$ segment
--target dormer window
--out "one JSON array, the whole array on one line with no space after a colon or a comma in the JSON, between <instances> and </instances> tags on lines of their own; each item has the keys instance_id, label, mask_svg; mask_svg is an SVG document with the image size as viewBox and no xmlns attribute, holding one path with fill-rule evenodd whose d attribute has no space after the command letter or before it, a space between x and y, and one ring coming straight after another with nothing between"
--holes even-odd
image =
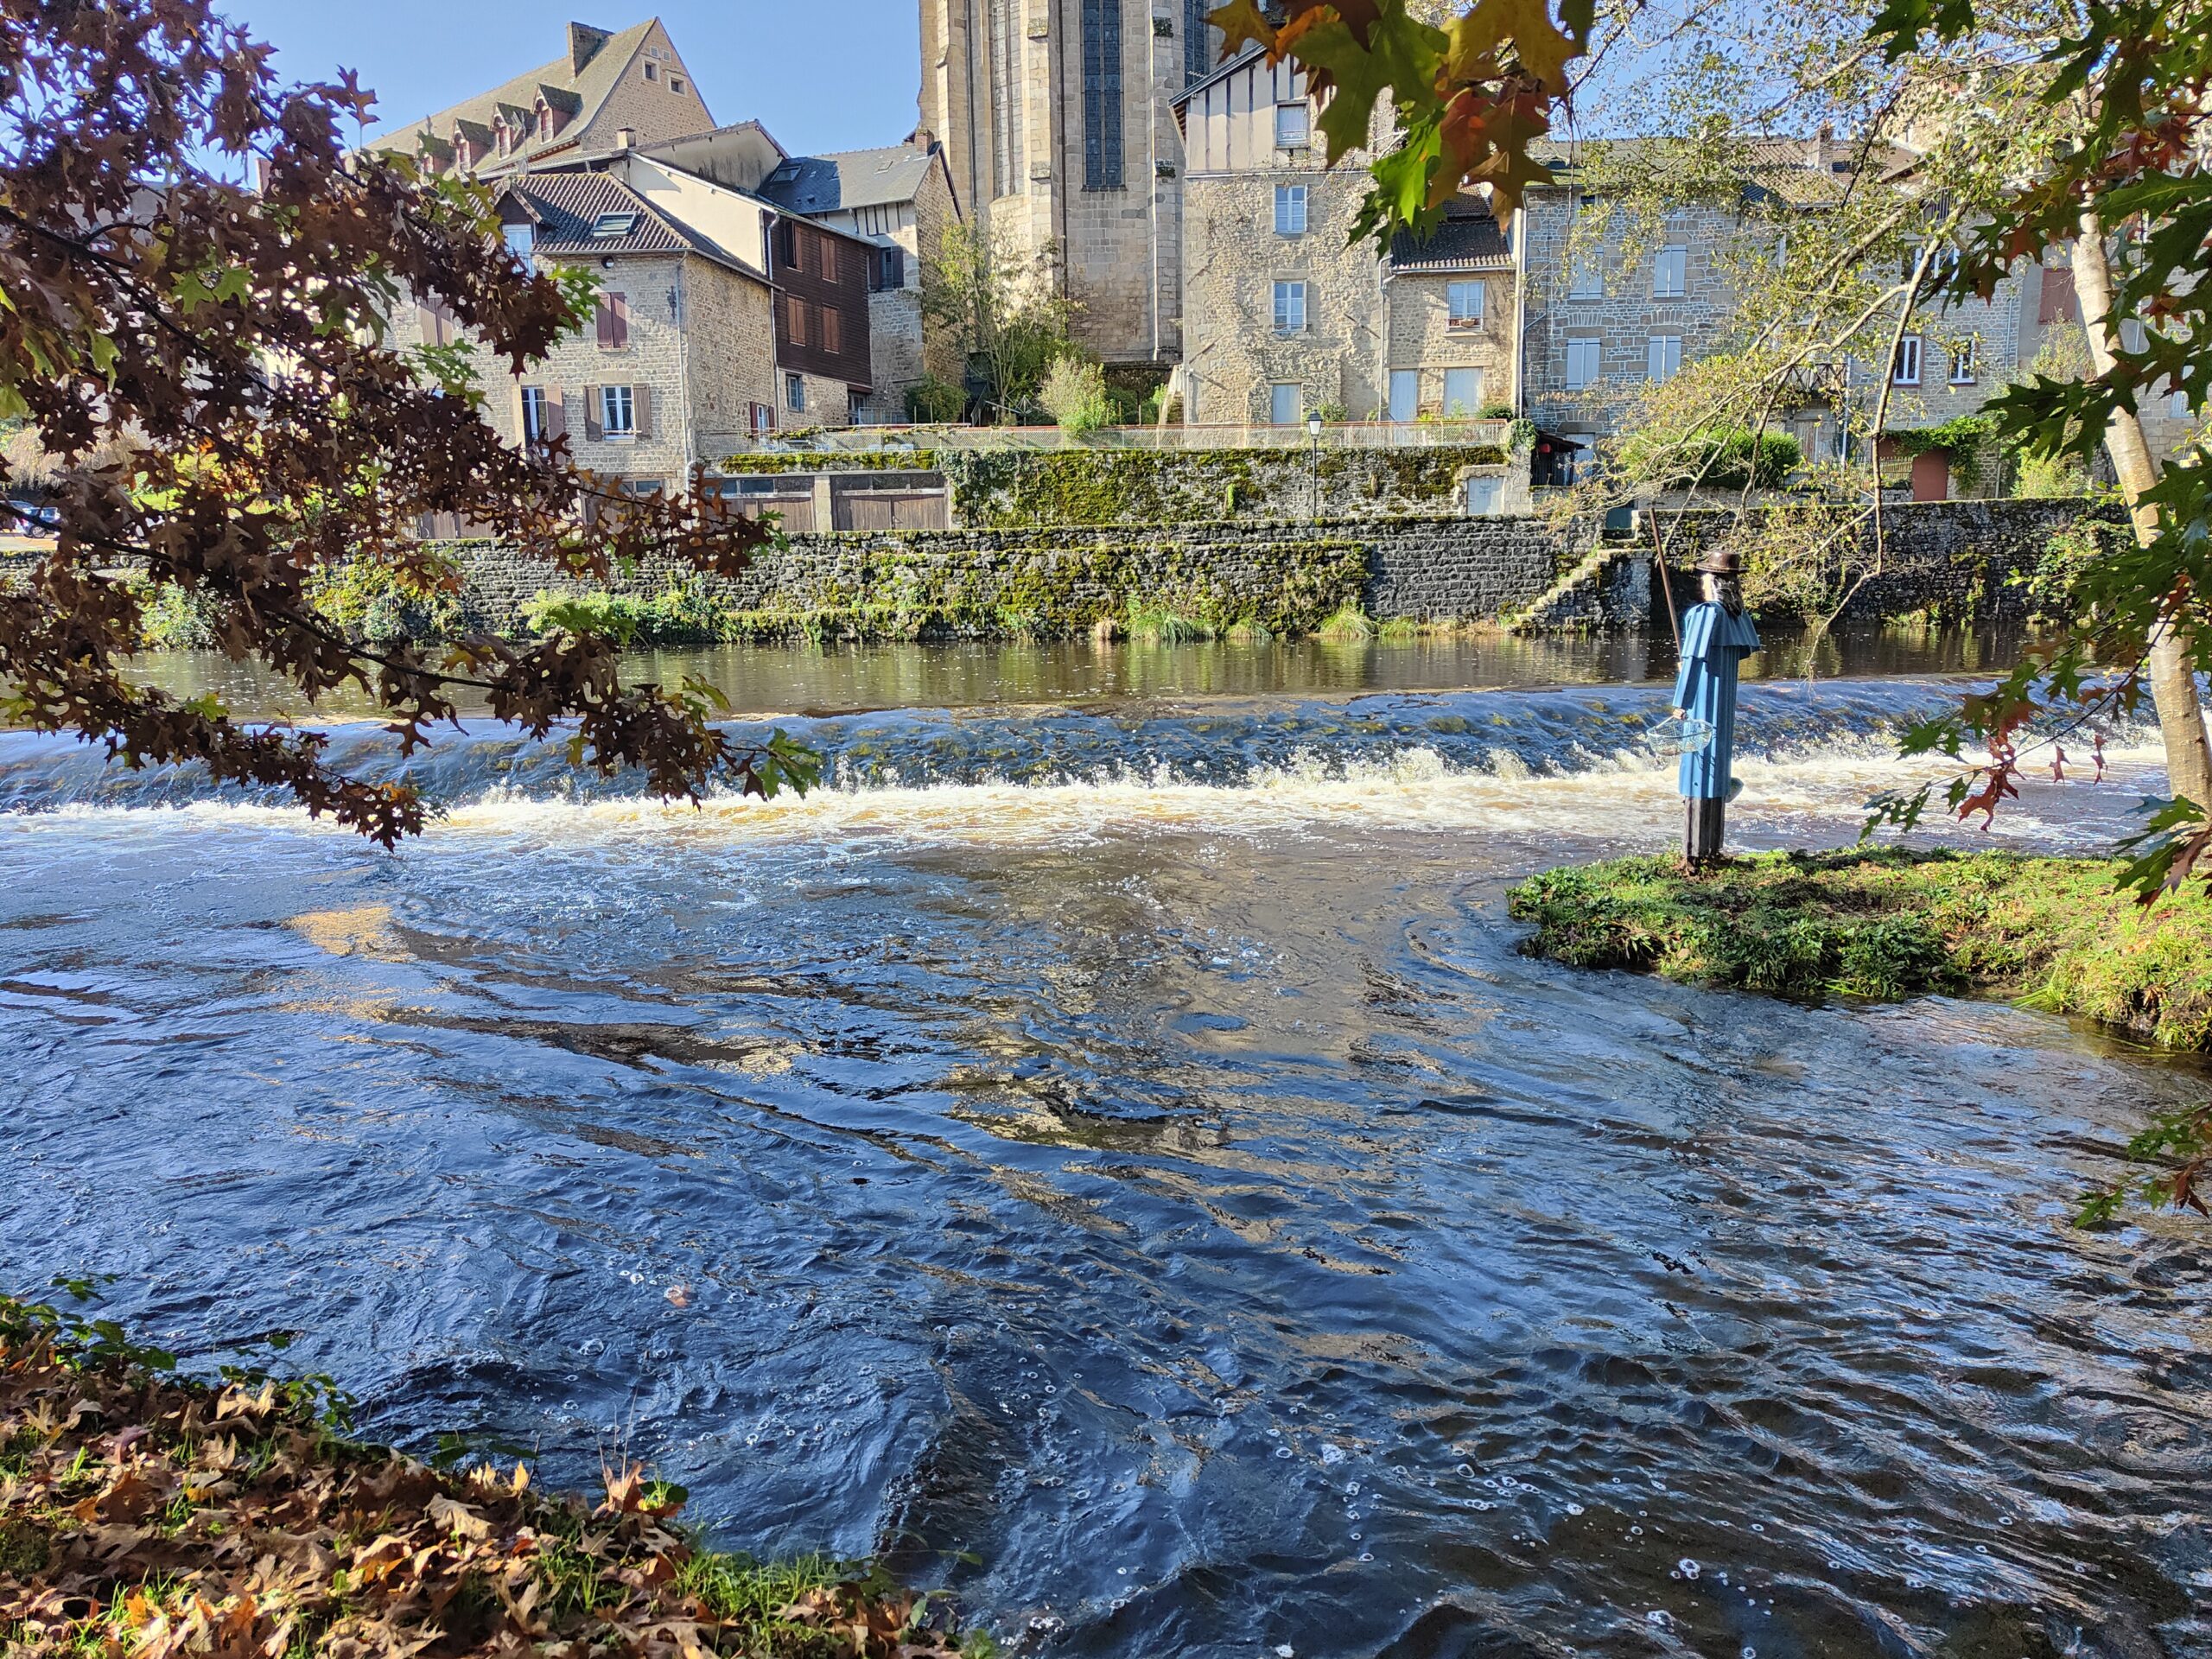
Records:
<instances>
[{"instance_id":1,"label":"dormer window","mask_svg":"<svg viewBox=\"0 0 2212 1659\"><path fill-rule=\"evenodd\" d=\"M534 250L535 226L531 221L509 222L503 226L503 238L508 251L526 261L530 259Z\"/></svg>"}]
</instances>

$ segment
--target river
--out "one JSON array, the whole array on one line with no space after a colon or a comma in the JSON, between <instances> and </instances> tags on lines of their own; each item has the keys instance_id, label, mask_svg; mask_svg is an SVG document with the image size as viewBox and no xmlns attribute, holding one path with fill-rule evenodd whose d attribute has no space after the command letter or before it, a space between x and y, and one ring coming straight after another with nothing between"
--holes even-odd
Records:
<instances>
[{"instance_id":1,"label":"river","mask_svg":"<svg viewBox=\"0 0 2212 1659\"><path fill-rule=\"evenodd\" d=\"M879 1553L917 1581L947 1586L1016 1652L1095 1655L2171 1655L2211 1653L2211 1255L2202 1223L2157 1217L2094 1236L2066 1218L2152 1107L2202 1097L2207 1078L2064 1021L1990 1002L1816 1008L1560 968L1518 955L1504 887L1547 864L1672 843L1680 805L1640 736L1666 701L1654 685L1449 688L1468 663L1325 668L1066 653L1020 685L974 664L764 661L756 699L830 761L809 799L658 806L621 782L577 785L549 746L480 724L407 766L366 726L334 728L344 765L423 782L444 815L396 855L181 773L119 774L58 740L0 736L0 1037L19 1058L0 1088L0 1273L19 1289L64 1271L111 1273L113 1309L207 1365L246 1332L296 1331L282 1366L331 1372L365 1401L365 1428L425 1449L440 1429L532 1452L551 1480L580 1484L617 1450L651 1459L726 1546ZM1913 676L1759 683L1746 693L1738 841L1750 847L1848 841L1868 792L1917 773L1891 758L1895 722L1956 696L1961 683ZM1939 828L1929 839L2082 849L2107 842L2160 776L2142 747L2120 748L2110 784L2032 784L1991 836ZM1586 647L1493 678L1605 678L1624 666Z\"/></svg>"}]
</instances>

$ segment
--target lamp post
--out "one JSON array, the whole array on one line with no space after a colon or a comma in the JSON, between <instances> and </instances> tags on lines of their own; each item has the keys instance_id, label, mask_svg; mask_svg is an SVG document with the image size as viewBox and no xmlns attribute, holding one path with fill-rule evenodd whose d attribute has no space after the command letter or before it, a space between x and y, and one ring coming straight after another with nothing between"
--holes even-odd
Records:
<instances>
[{"instance_id":1,"label":"lamp post","mask_svg":"<svg viewBox=\"0 0 2212 1659\"><path fill-rule=\"evenodd\" d=\"M1314 524L1319 523L1319 486L1318 473L1319 447L1323 428L1322 416L1318 412L1309 412L1306 421L1310 443L1311 517Z\"/></svg>"}]
</instances>

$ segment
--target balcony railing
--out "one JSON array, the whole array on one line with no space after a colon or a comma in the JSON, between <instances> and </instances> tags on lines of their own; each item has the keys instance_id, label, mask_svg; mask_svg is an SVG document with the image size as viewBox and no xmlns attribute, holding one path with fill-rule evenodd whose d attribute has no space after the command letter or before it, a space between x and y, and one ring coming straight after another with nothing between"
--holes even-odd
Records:
<instances>
[{"instance_id":1,"label":"balcony railing","mask_svg":"<svg viewBox=\"0 0 2212 1659\"><path fill-rule=\"evenodd\" d=\"M1234 448L1303 448L1312 442L1305 424L1229 424L1109 427L1077 438L1054 426L876 425L817 429L794 439L767 433L733 454L855 453L911 450L1044 451L1086 448L1177 451ZM1441 419L1406 423L1376 422L1330 423L1323 427L1320 442L1324 448L1381 449L1507 445L1510 423L1504 420Z\"/></svg>"}]
</instances>

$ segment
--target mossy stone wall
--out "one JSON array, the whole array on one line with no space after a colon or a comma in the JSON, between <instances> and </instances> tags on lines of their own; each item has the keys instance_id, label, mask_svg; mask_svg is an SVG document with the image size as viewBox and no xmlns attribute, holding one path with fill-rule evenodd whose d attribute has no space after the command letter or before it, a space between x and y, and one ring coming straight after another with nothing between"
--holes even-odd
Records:
<instances>
[{"instance_id":1,"label":"mossy stone wall","mask_svg":"<svg viewBox=\"0 0 2212 1659\"><path fill-rule=\"evenodd\" d=\"M1306 448L1165 451L1109 448L963 450L917 448L855 453L798 452L737 455L723 463L729 475L905 471L939 472L949 480L953 522L975 529L1008 529L1045 525L1170 524L1226 521L1294 523L1314 517L1317 486L1320 518L1337 521L1457 512L1469 471L1504 466L1507 454L1495 446L1464 446L1370 450L1323 447L1317 457Z\"/></svg>"}]
</instances>

